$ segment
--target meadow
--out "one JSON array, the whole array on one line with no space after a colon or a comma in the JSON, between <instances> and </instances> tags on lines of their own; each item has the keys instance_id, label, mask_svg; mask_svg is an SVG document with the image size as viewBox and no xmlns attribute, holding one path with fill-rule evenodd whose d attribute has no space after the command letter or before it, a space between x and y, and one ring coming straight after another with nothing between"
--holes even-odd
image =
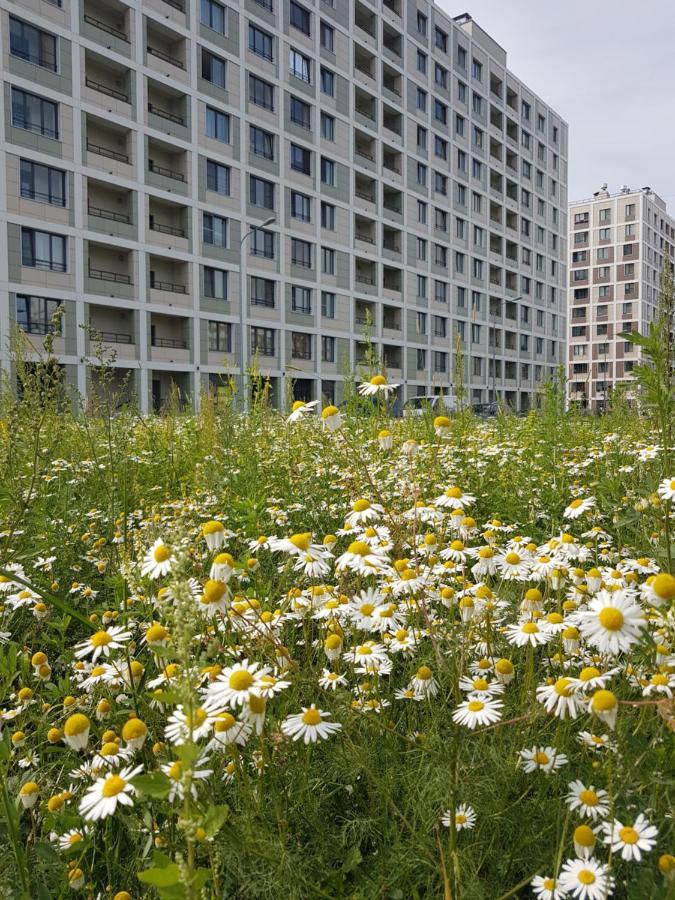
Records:
<instances>
[{"instance_id":1,"label":"meadow","mask_svg":"<svg viewBox=\"0 0 675 900\"><path fill-rule=\"evenodd\" d=\"M245 415L227 398L205 399L196 415L174 409L146 418L103 402L85 414L71 411L53 393L28 384L20 403L5 395L0 414L0 895L4 898L279 898L463 898L674 898L675 892L673 824L674 544L675 469L659 415L618 404L602 418L564 411L559 388L545 389L538 411L480 422L467 409L451 417L391 420L383 403L365 408L354 399L343 409L295 406L289 420L259 399ZM389 392L385 379L365 379L377 401Z\"/></svg>"}]
</instances>

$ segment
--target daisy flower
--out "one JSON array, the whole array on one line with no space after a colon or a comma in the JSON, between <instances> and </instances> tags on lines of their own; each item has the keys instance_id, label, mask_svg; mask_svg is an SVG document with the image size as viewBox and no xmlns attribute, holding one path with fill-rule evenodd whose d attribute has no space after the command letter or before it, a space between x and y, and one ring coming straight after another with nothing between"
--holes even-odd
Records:
<instances>
[{"instance_id":1,"label":"daisy flower","mask_svg":"<svg viewBox=\"0 0 675 900\"><path fill-rule=\"evenodd\" d=\"M587 859L569 859L563 865L558 878L558 886L563 891L563 895L568 894L576 900L604 900L613 893L613 880L610 875L608 867L592 858Z\"/></svg>"},{"instance_id":2,"label":"daisy flower","mask_svg":"<svg viewBox=\"0 0 675 900\"><path fill-rule=\"evenodd\" d=\"M518 580L522 581L527 579L529 575L531 566L529 560L525 558L522 554L514 550L510 550L501 557L498 562L498 569L503 579L510 580Z\"/></svg>"},{"instance_id":3,"label":"daisy flower","mask_svg":"<svg viewBox=\"0 0 675 900\"><path fill-rule=\"evenodd\" d=\"M224 669L213 683L208 686L207 693L208 699L213 701L214 706L224 707L243 706L251 694L259 695L259 683L262 676L269 674L269 668L260 668L257 662L248 663L248 658L244 660Z\"/></svg>"},{"instance_id":4,"label":"daisy flower","mask_svg":"<svg viewBox=\"0 0 675 900\"><path fill-rule=\"evenodd\" d=\"M537 875L530 882L533 892L537 900L561 900L565 897L565 893L559 888L555 879L551 877Z\"/></svg>"},{"instance_id":5,"label":"daisy flower","mask_svg":"<svg viewBox=\"0 0 675 900\"><path fill-rule=\"evenodd\" d=\"M351 511L345 520L349 526L353 527L357 525L366 525L379 519L384 514L384 509L380 504L372 503L366 499L361 498L355 501L351 507Z\"/></svg>"},{"instance_id":6,"label":"daisy flower","mask_svg":"<svg viewBox=\"0 0 675 900\"><path fill-rule=\"evenodd\" d=\"M463 725L472 730L479 726L486 726L498 722L501 717L501 711L503 704L501 700L482 698L482 699L470 697L458 705L452 715L453 720L456 724Z\"/></svg>"},{"instance_id":7,"label":"daisy flower","mask_svg":"<svg viewBox=\"0 0 675 900\"><path fill-rule=\"evenodd\" d=\"M548 774L564 765L568 762L566 755L558 752L555 748L549 746L543 747L535 747L528 749L524 749L518 752L520 759L520 763L527 774L535 771L540 770Z\"/></svg>"},{"instance_id":8,"label":"daisy flower","mask_svg":"<svg viewBox=\"0 0 675 900\"><path fill-rule=\"evenodd\" d=\"M675 501L675 477L671 477L663 480L660 484L657 491L658 495L664 500Z\"/></svg>"},{"instance_id":9,"label":"daisy flower","mask_svg":"<svg viewBox=\"0 0 675 900\"><path fill-rule=\"evenodd\" d=\"M643 696L648 697L654 694L665 696L669 699L673 699L673 689L675 689L675 675L669 675L664 672L658 672L652 676L648 683L643 690Z\"/></svg>"},{"instance_id":10,"label":"daisy flower","mask_svg":"<svg viewBox=\"0 0 675 900\"><path fill-rule=\"evenodd\" d=\"M75 647L75 655L78 660L90 656L94 663L101 655L108 657L112 650L121 649L131 637L132 633L119 626L113 626L109 628L97 631Z\"/></svg>"},{"instance_id":11,"label":"daisy flower","mask_svg":"<svg viewBox=\"0 0 675 900\"><path fill-rule=\"evenodd\" d=\"M657 828L651 824L641 812L632 826L623 824L615 818L611 823L605 821L603 828L605 832L604 843L610 846L612 853L621 852L621 857L625 860L641 861L641 853L651 851L655 845L658 832Z\"/></svg>"},{"instance_id":12,"label":"daisy flower","mask_svg":"<svg viewBox=\"0 0 675 900\"><path fill-rule=\"evenodd\" d=\"M422 665L418 669L415 675L411 680L410 685L413 689L415 693L424 698L429 698L437 695L438 691L438 684L433 675L432 671L428 666Z\"/></svg>"},{"instance_id":13,"label":"daisy flower","mask_svg":"<svg viewBox=\"0 0 675 900\"><path fill-rule=\"evenodd\" d=\"M223 524L220 521L212 520L205 523L202 527L202 535L206 542L208 550L213 552L223 547L227 539L228 535Z\"/></svg>"},{"instance_id":14,"label":"daisy flower","mask_svg":"<svg viewBox=\"0 0 675 900\"><path fill-rule=\"evenodd\" d=\"M333 432L339 430L342 424L342 415L337 407L330 405L323 408L321 415L323 429Z\"/></svg>"},{"instance_id":15,"label":"daisy flower","mask_svg":"<svg viewBox=\"0 0 675 900\"><path fill-rule=\"evenodd\" d=\"M450 827L453 823L456 831L469 830L475 828L476 818L474 808L467 804L460 804L457 808L453 816L450 810L444 812L441 819L442 823L445 827Z\"/></svg>"},{"instance_id":16,"label":"daisy flower","mask_svg":"<svg viewBox=\"0 0 675 900\"><path fill-rule=\"evenodd\" d=\"M380 574L389 571L389 565L386 556L380 553L364 541L353 541L342 555L336 559L335 572L339 573L346 570L351 570L364 575Z\"/></svg>"},{"instance_id":17,"label":"daisy flower","mask_svg":"<svg viewBox=\"0 0 675 900\"><path fill-rule=\"evenodd\" d=\"M599 816L604 817L609 809L608 794L605 790L596 789L592 786L586 787L581 780L576 780L569 783L566 803L570 810L578 810L582 816L595 820Z\"/></svg>"},{"instance_id":18,"label":"daisy flower","mask_svg":"<svg viewBox=\"0 0 675 900\"><path fill-rule=\"evenodd\" d=\"M579 612L579 628L583 637L601 652L614 655L629 650L632 645L638 641L645 622L644 612L628 593L622 590L611 592L601 590L590 601L587 609Z\"/></svg>"},{"instance_id":19,"label":"daisy flower","mask_svg":"<svg viewBox=\"0 0 675 900\"><path fill-rule=\"evenodd\" d=\"M75 847L79 847L88 835L88 829L84 828L72 829L58 836L56 839L58 846L61 851L66 852Z\"/></svg>"},{"instance_id":20,"label":"daisy flower","mask_svg":"<svg viewBox=\"0 0 675 900\"><path fill-rule=\"evenodd\" d=\"M177 705L175 710L168 719L165 729L165 739L174 745L179 746L188 741L199 741L209 735L218 714L223 708L212 700L207 700L202 707L195 709L191 714L185 710L182 704Z\"/></svg>"},{"instance_id":21,"label":"daisy flower","mask_svg":"<svg viewBox=\"0 0 675 900\"><path fill-rule=\"evenodd\" d=\"M522 623L509 625L506 629L506 639L510 644L521 647L529 645L535 647L545 644L553 637L552 633L542 630L535 622L527 621Z\"/></svg>"},{"instance_id":22,"label":"daisy flower","mask_svg":"<svg viewBox=\"0 0 675 900\"><path fill-rule=\"evenodd\" d=\"M225 746L232 744L245 745L252 731L252 726L247 722L241 721L237 721L231 713L227 712L222 712L217 715L213 724L213 738L206 752L207 752L216 745Z\"/></svg>"},{"instance_id":23,"label":"daisy flower","mask_svg":"<svg viewBox=\"0 0 675 900\"><path fill-rule=\"evenodd\" d=\"M595 498L591 496L587 497L573 499L565 509L563 513L563 518L568 519L575 519L594 507L595 505Z\"/></svg>"},{"instance_id":24,"label":"daisy flower","mask_svg":"<svg viewBox=\"0 0 675 900\"><path fill-rule=\"evenodd\" d=\"M394 438L392 433L388 429L384 429L379 432L377 437L379 446L381 450L386 451L391 450L393 446Z\"/></svg>"},{"instance_id":25,"label":"daisy flower","mask_svg":"<svg viewBox=\"0 0 675 900\"><path fill-rule=\"evenodd\" d=\"M292 405L291 412L286 421L287 424L292 424L313 411L320 401L316 400L307 402L300 400L296 400Z\"/></svg>"},{"instance_id":26,"label":"daisy flower","mask_svg":"<svg viewBox=\"0 0 675 900\"><path fill-rule=\"evenodd\" d=\"M147 552L142 562L141 577L149 576L153 580L164 576L169 573L173 564L175 563L175 559L170 548L159 537Z\"/></svg>"},{"instance_id":27,"label":"daisy flower","mask_svg":"<svg viewBox=\"0 0 675 900\"><path fill-rule=\"evenodd\" d=\"M496 681L490 682L482 676L471 678L466 676L462 676L459 681L459 686L460 690L470 693L480 699L500 694L504 692L504 685Z\"/></svg>"},{"instance_id":28,"label":"daisy flower","mask_svg":"<svg viewBox=\"0 0 675 900\"><path fill-rule=\"evenodd\" d=\"M345 676L331 671L328 669L323 669L322 674L318 682L320 687L326 690L336 690L338 686L345 687L349 684Z\"/></svg>"},{"instance_id":29,"label":"daisy flower","mask_svg":"<svg viewBox=\"0 0 675 900\"><path fill-rule=\"evenodd\" d=\"M367 382L361 383L357 391L363 396L375 396L381 394L388 398L390 393L396 390L400 386L397 384L392 384L388 383L384 375L375 375Z\"/></svg>"},{"instance_id":30,"label":"daisy flower","mask_svg":"<svg viewBox=\"0 0 675 900\"><path fill-rule=\"evenodd\" d=\"M581 731L577 736L578 741L594 751L600 751L604 749L612 751L616 749L616 746L609 735L598 735L588 731Z\"/></svg>"},{"instance_id":31,"label":"daisy flower","mask_svg":"<svg viewBox=\"0 0 675 900\"><path fill-rule=\"evenodd\" d=\"M537 701L543 703L548 713L552 713L558 718L564 721L568 716L572 719L576 719L580 705L574 693L574 684L571 678L561 677L554 684L539 686L536 691Z\"/></svg>"},{"instance_id":32,"label":"daisy flower","mask_svg":"<svg viewBox=\"0 0 675 900\"><path fill-rule=\"evenodd\" d=\"M317 709L313 703L309 708L302 708L302 712L288 717L281 723L281 729L284 734L296 741L302 739L305 744L316 743L319 739L324 740L336 733L343 727L340 723L323 721L330 713Z\"/></svg>"},{"instance_id":33,"label":"daisy flower","mask_svg":"<svg viewBox=\"0 0 675 900\"><path fill-rule=\"evenodd\" d=\"M130 780L142 771L142 766L123 768L119 773L109 774L97 779L87 791L80 804L79 809L80 814L88 821L97 821L114 814L118 805L133 806L133 796L136 790Z\"/></svg>"},{"instance_id":34,"label":"daisy flower","mask_svg":"<svg viewBox=\"0 0 675 900\"><path fill-rule=\"evenodd\" d=\"M446 489L443 494L435 498L432 505L454 509L462 509L475 503L477 498L473 495L463 492L461 488L454 484Z\"/></svg>"},{"instance_id":35,"label":"daisy flower","mask_svg":"<svg viewBox=\"0 0 675 900\"><path fill-rule=\"evenodd\" d=\"M183 780L184 770L182 760L177 760L172 763L165 764L160 767L163 773L167 776L171 783L171 787L167 798L169 802L173 802L177 799L183 801L185 794L185 788ZM213 770L198 768L209 761L205 753L192 764L190 771L190 794L195 800L197 797L197 788L194 780L205 780L213 774Z\"/></svg>"}]
</instances>

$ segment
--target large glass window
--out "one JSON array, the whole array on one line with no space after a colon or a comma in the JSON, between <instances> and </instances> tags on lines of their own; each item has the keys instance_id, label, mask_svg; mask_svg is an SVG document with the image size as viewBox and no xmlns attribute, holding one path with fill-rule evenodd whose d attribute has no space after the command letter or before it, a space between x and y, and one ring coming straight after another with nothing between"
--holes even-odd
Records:
<instances>
[{"instance_id":1,"label":"large glass window","mask_svg":"<svg viewBox=\"0 0 675 900\"><path fill-rule=\"evenodd\" d=\"M17 127L43 135L58 140L58 104L28 92L12 87L12 124Z\"/></svg>"},{"instance_id":2,"label":"large glass window","mask_svg":"<svg viewBox=\"0 0 675 900\"><path fill-rule=\"evenodd\" d=\"M207 137L226 143L230 143L230 119L229 115L207 105L206 110L206 133Z\"/></svg>"},{"instance_id":3,"label":"large glass window","mask_svg":"<svg viewBox=\"0 0 675 900\"><path fill-rule=\"evenodd\" d=\"M232 327L230 323L226 323L213 321L209 321L208 326L208 351L231 352L232 348Z\"/></svg>"},{"instance_id":4,"label":"large glass window","mask_svg":"<svg viewBox=\"0 0 675 900\"><path fill-rule=\"evenodd\" d=\"M251 125L250 128L250 149L252 154L271 160L274 158L274 135L264 129Z\"/></svg>"},{"instance_id":5,"label":"large glass window","mask_svg":"<svg viewBox=\"0 0 675 900\"><path fill-rule=\"evenodd\" d=\"M214 214L204 213L203 218L203 240L205 244L223 247L227 247L228 243L228 219Z\"/></svg>"},{"instance_id":6,"label":"large glass window","mask_svg":"<svg viewBox=\"0 0 675 900\"><path fill-rule=\"evenodd\" d=\"M222 195L229 196L230 190L230 168L226 166L211 160L207 160L207 189L213 191Z\"/></svg>"},{"instance_id":7,"label":"large glass window","mask_svg":"<svg viewBox=\"0 0 675 900\"><path fill-rule=\"evenodd\" d=\"M215 31L225 35L225 24L226 20L225 13L225 7L214 0L201 0L201 23Z\"/></svg>"},{"instance_id":8,"label":"large glass window","mask_svg":"<svg viewBox=\"0 0 675 900\"><path fill-rule=\"evenodd\" d=\"M226 88L226 64L224 60L203 49L201 57L202 61L202 78L219 87Z\"/></svg>"},{"instance_id":9,"label":"large glass window","mask_svg":"<svg viewBox=\"0 0 675 900\"><path fill-rule=\"evenodd\" d=\"M39 269L60 272L66 272L66 238L63 236L28 228L22 228L22 265Z\"/></svg>"},{"instance_id":10,"label":"large glass window","mask_svg":"<svg viewBox=\"0 0 675 900\"><path fill-rule=\"evenodd\" d=\"M222 270L209 267L204 267L204 296L210 298L224 300L228 300L228 275L227 271Z\"/></svg>"},{"instance_id":11,"label":"large glass window","mask_svg":"<svg viewBox=\"0 0 675 900\"><path fill-rule=\"evenodd\" d=\"M23 331L33 334L61 333L61 319L54 320L54 315L61 305L62 301L29 295L16 295L16 320L18 325Z\"/></svg>"},{"instance_id":12,"label":"large glass window","mask_svg":"<svg viewBox=\"0 0 675 900\"><path fill-rule=\"evenodd\" d=\"M57 67L56 48L56 40L55 36L10 15L10 53L15 56L41 67L56 71Z\"/></svg>"},{"instance_id":13,"label":"large glass window","mask_svg":"<svg viewBox=\"0 0 675 900\"><path fill-rule=\"evenodd\" d=\"M28 160L22 159L20 165L20 189L22 197L62 207L66 205L66 195L65 191L66 175L64 171Z\"/></svg>"}]
</instances>

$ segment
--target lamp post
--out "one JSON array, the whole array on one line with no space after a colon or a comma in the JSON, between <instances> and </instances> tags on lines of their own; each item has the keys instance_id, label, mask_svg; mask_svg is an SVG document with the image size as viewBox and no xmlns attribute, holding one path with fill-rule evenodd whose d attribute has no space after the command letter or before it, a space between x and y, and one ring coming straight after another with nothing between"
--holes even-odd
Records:
<instances>
[{"instance_id":1,"label":"lamp post","mask_svg":"<svg viewBox=\"0 0 675 900\"><path fill-rule=\"evenodd\" d=\"M240 241L239 253L240 291L240 364L243 407L244 411L248 406L248 396L246 390L245 372L246 368L246 350L247 346L245 330L245 303L247 306L247 268L245 263L246 257L244 250L244 245L247 239L259 228L266 228L276 222L276 216L271 216L259 225L254 226L245 233Z\"/></svg>"}]
</instances>

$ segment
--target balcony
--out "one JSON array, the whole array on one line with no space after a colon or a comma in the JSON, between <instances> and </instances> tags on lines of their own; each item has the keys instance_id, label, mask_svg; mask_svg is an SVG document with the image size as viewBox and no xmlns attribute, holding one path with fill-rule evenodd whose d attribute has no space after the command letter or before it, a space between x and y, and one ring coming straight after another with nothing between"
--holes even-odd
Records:
<instances>
[{"instance_id":1,"label":"balcony","mask_svg":"<svg viewBox=\"0 0 675 900\"><path fill-rule=\"evenodd\" d=\"M401 320L402 312L400 308L387 306L385 305L382 312L382 324L383 332L385 331L394 332L394 337L400 337L399 333L402 329L402 324ZM385 335L390 337L393 335Z\"/></svg>"},{"instance_id":2,"label":"balcony","mask_svg":"<svg viewBox=\"0 0 675 900\"><path fill-rule=\"evenodd\" d=\"M99 244L89 240L88 245L88 266L85 281L85 291L108 296L129 299L134 298L133 275L133 251L105 244Z\"/></svg>"},{"instance_id":3,"label":"balcony","mask_svg":"<svg viewBox=\"0 0 675 900\"><path fill-rule=\"evenodd\" d=\"M362 40L369 46L373 47L377 46L377 18L376 14L367 8L360 0L356 0L354 7L354 22L357 32L357 38Z\"/></svg>"},{"instance_id":4,"label":"balcony","mask_svg":"<svg viewBox=\"0 0 675 900\"><path fill-rule=\"evenodd\" d=\"M189 249L188 244L189 210L184 206L152 196L149 199L148 241L162 246L168 249L176 248L185 252Z\"/></svg>"},{"instance_id":5,"label":"balcony","mask_svg":"<svg viewBox=\"0 0 675 900\"><path fill-rule=\"evenodd\" d=\"M383 21L383 55L398 65L402 65L403 60L402 53L403 39L400 29L397 29Z\"/></svg>"},{"instance_id":6,"label":"balcony","mask_svg":"<svg viewBox=\"0 0 675 900\"><path fill-rule=\"evenodd\" d=\"M376 273L376 263L356 256L355 263L355 271L354 275L356 290L361 292L372 293L376 291L377 284Z\"/></svg>"},{"instance_id":7,"label":"balcony","mask_svg":"<svg viewBox=\"0 0 675 900\"><path fill-rule=\"evenodd\" d=\"M88 304L89 320L89 328L86 340L86 354L91 354L95 349L96 343L102 343L106 349L114 351L116 357L121 357L129 359L136 357L136 343L134 335L134 315L133 311L93 304Z\"/></svg>"},{"instance_id":8,"label":"balcony","mask_svg":"<svg viewBox=\"0 0 675 900\"><path fill-rule=\"evenodd\" d=\"M154 361L175 362L189 363L190 359L189 341L188 341L190 321L181 317L152 313L150 317L150 340L152 351L151 356Z\"/></svg>"},{"instance_id":9,"label":"balcony","mask_svg":"<svg viewBox=\"0 0 675 900\"><path fill-rule=\"evenodd\" d=\"M369 83L372 88L376 80L376 72L377 58L373 53L355 43L354 46L354 74L356 79L364 80Z\"/></svg>"},{"instance_id":10,"label":"balcony","mask_svg":"<svg viewBox=\"0 0 675 900\"><path fill-rule=\"evenodd\" d=\"M375 212L375 206L377 202L377 183L375 179L355 172L354 188L354 192L356 200L356 205L370 209Z\"/></svg>"},{"instance_id":11,"label":"balcony","mask_svg":"<svg viewBox=\"0 0 675 900\"><path fill-rule=\"evenodd\" d=\"M383 102L382 105L382 123L385 130L396 139L402 139L403 131L403 117L401 113L394 108Z\"/></svg>"},{"instance_id":12,"label":"balcony","mask_svg":"<svg viewBox=\"0 0 675 900\"><path fill-rule=\"evenodd\" d=\"M383 265L383 279L382 281L383 295L390 299L401 300L403 281L403 274L401 269Z\"/></svg>"},{"instance_id":13,"label":"balcony","mask_svg":"<svg viewBox=\"0 0 675 900\"><path fill-rule=\"evenodd\" d=\"M376 223L372 220L359 215L354 215L354 237L355 247L359 249L359 244L368 246L360 248L368 250L374 246L376 242Z\"/></svg>"},{"instance_id":14,"label":"balcony","mask_svg":"<svg viewBox=\"0 0 675 900\"><path fill-rule=\"evenodd\" d=\"M382 83L383 91L392 95L388 98L395 103L401 103L403 84L403 77L398 71L384 63L382 65Z\"/></svg>"},{"instance_id":15,"label":"balcony","mask_svg":"<svg viewBox=\"0 0 675 900\"><path fill-rule=\"evenodd\" d=\"M386 145L383 145L383 155L382 160L383 174L391 177L402 176L403 172L403 155L400 151L390 148Z\"/></svg>"},{"instance_id":16,"label":"balcony","mask_svg":"<svg viewBox=\"0 0 675 900\"><path fill-rule=\"evenodd\" d=\"M387 218L402 222L403 200L403 192L395 188L383 185L383 198L382 203L383 209L383 213Z\"/></svg>"},{"instance_id":17,"label":"balcony","mask_svg":"<svg viewBox=\"0 0 675 900\"><path fill-rule=\"evenodd\" d=\"M85 54L85 82L83 94L83 100L96 105L104 107L107 111L128 117L132 116L131 81L131 74L129 69L99 55L87 50Z\"/></svg>"},{"instance_id":18,"label":"balcony","mask_svg":"<svg viewBox=\"0 0 675 900\"><path fill-rule=\"evenodd\" d=\"M87 182L87 204L88 226L91 230L104 232L112 236L133 239L136 235L132 216L134 193L130 190L115 187L108 184L89 178Z\"/></svg>"},{"instance_id":19,"label":"balcony","mask_svg":"<svg viewBox=\"0 0 675 900\"><path fill-rule=\"evenodd\" d=\"M82 9L82 16L80 30L82 35L107 48L126 55L130 55L130 27L131 13L130 9L118 0L85 0Z\"/></svg>"},{"instance_id":20,"label":"balcony","mask_svg":"<svg viewBox=\"0 0 675 900\"><path fill-rule=\"evenodd\" d=\"M86 163L88 167L104 171L108 174L126 177L131 177L130 167L132 163L131 154L131 130L102 120L87 113L85 121L85 135L87 156Z\"/></svg>"},{"instance_id":21,"label":"balcony","mask_svg":"<svg viewBox=\"0 0 675 900\"><path fill-rule=\"evenodd\" d=\"M145 17L146 31L146 64L151 68L156 70L169 77L176 77L186 80L186 41L184 37L171 29L164 27L158 23Z\"/></svg>"},{"instance_id":22,"label":"balcony","mask_svg":"<svg viewBox=\"0 0 675 900\"><path fill-rule=\"evenodd\" d=\"M188 138L188 97L181 92L174 90L151 79L147 79L147 109L148 113L147 122L149 126L178 138Z\"/></svg>"},{"instance_id":23,"label":"balcony","mask_svg":"<svg viewBox=\"0 0 675 900\"><path fill-rule=\"evenodd\" d=\"M375 97L359 87L354 87L354 109L356 122L367 127L375 127L377 122L377 102Z\"/></svg>"},{"instance_id":24,"label":"balcony","mask_svg":"<svg viewBox=\"0 0 675 900\"><path fill-rule=\"evenodd\" d=\"M355 312L354 317L355 325L360 326L365 329L370 329L374 330L376 326L376 320L377 308L375 303L369 303L358 299L355 303Z\"/></svg>"},{"instance_id":25,"label":"balcony","mask_svg":"<svg viewBox=\"0 0 675 900\"><path fill-rule=\"evenodd\" d=\"M148 138L147 148L148 164L147 184L169 192L187 193L187 176L189 164L189 153L172 145L153 138Z\"/></svg>"},{"instance_id":26,"label":"balcony","mask_svg":"<svg viewBox=\"0 0 675 900\"><path fill-rule=\"evenodd\" d=\"M189 293L189 285L190 269L189 264L178 260L153 254L148 256L149 294L149 301L154 304L171 307L176 306L184 308L192 306L192 300Z\"/></svg>"},{"instance_id":27,"label":"balcony","mask_svg":"<svg viewBox=\"0 0 675 900\"><path fill-rule=\"evenodd\" d=\"M399 229L395 229L384 225L382 235L382 252L385 257L398 259L400 257L402 248L402 233Z\"/></svg>"}]
</instances>

